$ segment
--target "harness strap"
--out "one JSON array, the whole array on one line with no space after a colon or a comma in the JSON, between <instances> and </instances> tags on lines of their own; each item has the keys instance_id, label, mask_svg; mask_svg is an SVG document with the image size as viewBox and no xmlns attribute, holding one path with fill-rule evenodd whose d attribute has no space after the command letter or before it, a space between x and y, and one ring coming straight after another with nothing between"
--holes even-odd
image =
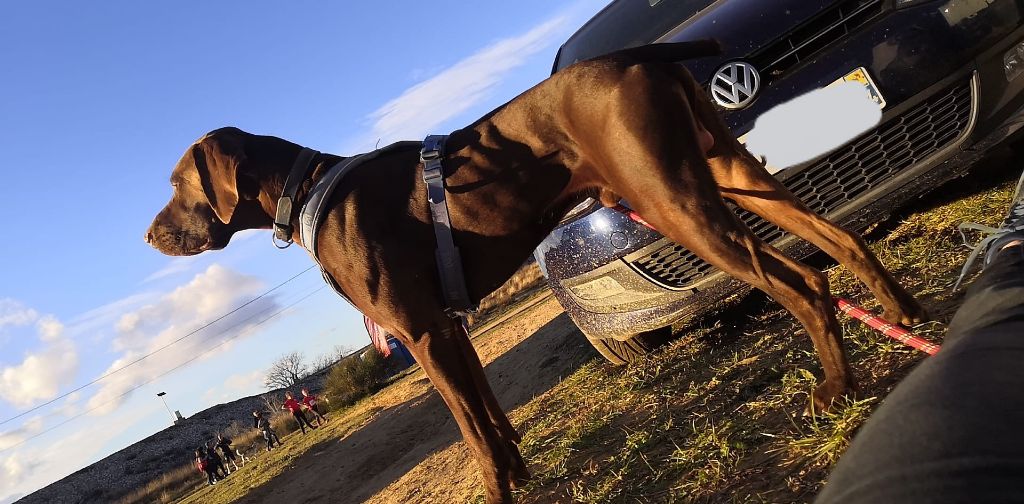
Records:
<instances>
[{"instance_id":1,"label":"harness strap","mask_svg":"<svg viewBox=\"0 0 1024 504\"><path fill-rule=\"evenodd\" d=\"M300 240L320 268L325 281L343 298L351 304L350 300L333 277L323 267L318 258L317 231L329 211L328 202L333 191L347 173L356 167L384 153L416 147L420 147L420 159L423 164L423 179L426 185L437 246L435 254L446 314L454 318L476 311L469 298L460 254L454 242L446 198L443 161L446 135L430 135L422 142L399 142L375 151L346 158L330 168L324 176L314 184L304 202L298 205ZM306 177L313 157L317 152L310 149L302 149L286 180L284 191L278 203L278 209L274 224L274 237L286 244L278 248L285 248L292 243L291 215L298 188Z\"/></svg>"},{"instance_id":2,"label":"harness strap","mask_svg":"<svg viewBox=\"0 0 1024 504\"><path fill-rule=\"evenodd\" d=\"M350 170L365 161L376 157L376 150L374 153L357 155L344 159L333 166L327 172L313 187L300 209L299 222L301 244L310 252L314 259L318 259L317 246L317 231L323 219L329 210L326 204L335 187Z\"/></svg>"},{"instance_id":3,"label":"harness strap","mask_svg":"<svg viewBox=\"0 0 1024 504\"><path fill-rule=\"evenodd\" d=\"M287 248L293 242L292 238L293 228L291 224L293 212L293 208L298 190L310 170L312 160L318 152L312 149L303 147L296 159L286 179L282 194L279 199L274 222L274 244L279 248ZM278 241L283 242L284 246L278 245Z\"/></svg>"},{"instance_id":4,"label":"harness strap","mask_svg":"<svg viewBox=\"0 0 1024 504\"><path fill-rule=\"evenodd\" d=\"M323 177L316 182L305 197L305 201L301 203L298 216L301 243L306 249L318 266L325 281L337 294L352 305L351 301L334 278L323 266L319 259L318 250L318 231L324 220L331 209L328 204L333 192L345 176L364 163L384 154L396 151L417 149L422 146L420 142L398 142L371 152L350 157L342 160L327 170Z\"/></svg>"},{"instance_id":5,"label":"harness strap","mask_svg":"<svg viewBox=\"0 0 1024 504\"><path fill-rule=\"evenodd\" d=\"M473 311L474 306L470 300L466 284L461 257L457 246L455 246L446 198L444 166L443 167L444 151L447 135L430 135L425 138L420 154L420 159L423 164L423 179L427 187L427 191L437 246L435 253L446 314L454 318Z\"/></svg>"}]
</instances>

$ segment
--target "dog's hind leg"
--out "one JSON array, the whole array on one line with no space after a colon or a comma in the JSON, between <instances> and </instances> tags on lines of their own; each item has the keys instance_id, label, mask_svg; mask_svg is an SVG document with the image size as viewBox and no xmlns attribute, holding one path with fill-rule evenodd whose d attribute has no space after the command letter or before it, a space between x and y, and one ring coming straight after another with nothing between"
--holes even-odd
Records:
<instances>
[{"instance_id":1,"label":"dog's hind leg","mask_svg":"<svg viewBox=\"0 0 1024 504\"><path fill-rule=\"evenodd\" d=\"M738 142L715 111L704 93L691 79L683 81L696 115L716 140L710 153L709 166L722 196L814 245L848 268L865 284L882 305L886 320L910 326L928 319L925 310L888 272L858 234L846 230L812 211L773 176Z\"/></svg>"},{"instance_id":2,"label":"dog's hind leg","mask_svg":"<svg viewBox=\"0 0 1024 504\"><path fill-rule=\"evenodd\" d=\"M841 332L829 292L827 280L822 273L788 257L755 236L724 203L704 157L698 137L699 130L689 111L686 96L678 86L666 86L655 70L638 68L624 76L615 105L617 122L609 125L600 173L609 190L625 197L642 216L669 238L723 271L766 292L793 314L809 334L824 371L825 381L812 393L816 406L826 408L837 397L856 388L842 345Z\"/></svg>"},{"instance_id":3,"label":"dog's hind leg","mask_svg":"<svg viewBox=\"0 0 1024 504\"><path fill-rule=\"evenodd\" d=\"M842 344L841 330L831 300L826 277L819 271L793 260L759 239L733 214L716 193L709 179L708 188L696 194L681 184L656 197L648 192L648 199L636 205L639 212L669 238L685 247L706 261L736 278L764 291L794 315L810 336L823 369L825 380L813 393L816 408L828 408L838 396L854 391L856 387Z\"/></svg>"},{"instance_id":4,"label":"dog's hind leg","mask_svg":"<svg viewBox=\"0 0 1024 504\"><path fill-rule=\"evenodd\" d=\"M908 326L922 322L927 319L926 310L889 273L858 234L848 231L817 214L808 208L774 177L767 173L760 164L752 165L746 160L734 159L727 167L712 168L723 196L735 202L741 207L756 214L811 243L848 268L864 283L879 301L884 311L883 317L887 320ZM713 167L718 163L711 161Z\"/></svg>"}]
</instances>

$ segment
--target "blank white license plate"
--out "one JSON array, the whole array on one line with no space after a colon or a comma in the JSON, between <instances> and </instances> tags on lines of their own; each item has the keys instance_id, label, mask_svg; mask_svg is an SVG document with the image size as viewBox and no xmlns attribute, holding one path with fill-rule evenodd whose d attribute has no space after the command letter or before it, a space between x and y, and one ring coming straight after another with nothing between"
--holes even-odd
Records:
<instances>
[{"instance_id":1,"label":"blank white license plate","mask_svg":"<svg viewBox=\"0 0 1024 504\"><path fill-rule=\"evenodd\" d=\"M739 138L755 156L764 156L767 161L766 169L772 174L791 166L805 162L838 148L878 123L886 102L865 68L858 67L824 87L811 91L770 109L758 117L753 129Z\"/></svg>"}]
</instances>

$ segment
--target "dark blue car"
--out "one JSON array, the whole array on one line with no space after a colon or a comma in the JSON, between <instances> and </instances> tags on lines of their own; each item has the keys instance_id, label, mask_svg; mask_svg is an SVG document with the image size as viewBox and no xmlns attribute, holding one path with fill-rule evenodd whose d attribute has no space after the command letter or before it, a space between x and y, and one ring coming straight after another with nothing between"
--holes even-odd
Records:
<instances>
[{"instance_id":1,"label":"dark blue car","mask_svg":"<svg viewBox=\"0 0 1024 504\"><path fill-rule=\"evenodd\" d=\"M876 95L883 112L880 124L823 156L778 172L776 176L810 207L851 230L861 230L950 178L963 174L980 154L1011 137L1024 123L1024 3L1010 0L616 0L594 17L561 47L554 63L554 73L574 62L625 48L649 43L714 38L725 48L721 56L684 62L721 109L726 121L737 135L747 134L760 114L802 94L845 78L859 80ZM557 298L585 335L606 358L618 364L633 361L670 337L670 325L705 310L742 287L679 245L591 200L574 208L562 224L538 247L536 255ZM797 257L807 257L814 249L756 216L737 210L738 214L759 236Z\"/></svg>"}]
</instances>

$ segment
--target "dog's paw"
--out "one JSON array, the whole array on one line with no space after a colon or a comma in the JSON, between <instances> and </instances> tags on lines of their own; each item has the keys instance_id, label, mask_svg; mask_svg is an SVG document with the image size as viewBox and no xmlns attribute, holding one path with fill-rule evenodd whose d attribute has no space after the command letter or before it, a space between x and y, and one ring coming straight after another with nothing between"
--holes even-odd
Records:
<instances>
[{"instance_id":1,"label":"dog's paw","mask_svg":"<svg viewBox=\"0 0 1024 504\"><path fill-rule=\"evenodd\" d=\"M909 296L907 298L899 301L888 306L883 306L883 313L882 318L889 322L901 325L905 327L911 327L931 319L927 311L917 300Z\"/></svg>"},{"instance_id":2,"label":"dog's paw","mask_svg":"<svg viewBox=\"0 0 1024 504\"><path fill-rule=\"evenodd\" d=\"M849 400L855 400L859 392L855 383L851 382L832 381L826 380L815 388L812 394L810 403L804 412L804 416L813 416L818 413L831 411L838 405L844 403Z\"/></svg>"}]
</instances>

